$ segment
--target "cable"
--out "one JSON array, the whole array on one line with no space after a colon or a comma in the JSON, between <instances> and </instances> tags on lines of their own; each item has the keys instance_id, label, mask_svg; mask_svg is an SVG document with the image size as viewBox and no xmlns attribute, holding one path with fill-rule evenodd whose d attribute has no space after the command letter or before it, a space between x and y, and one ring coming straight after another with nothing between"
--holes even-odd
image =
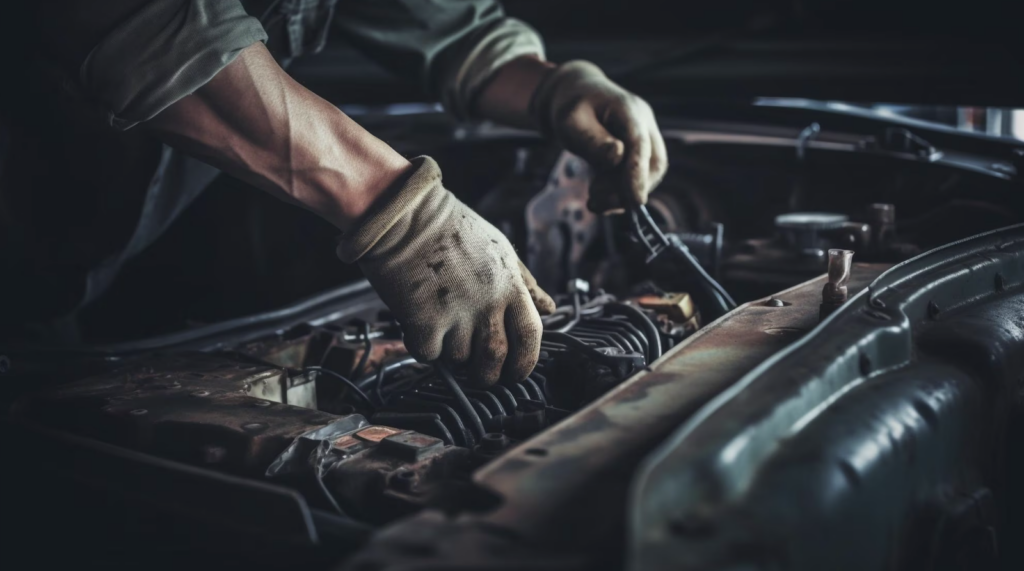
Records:
<instances>
[{"instance_id":1,"label":"cable","mask_svg":"<svg viewBox=\"0 0 1024 571\"><path fill-rule=\"evenodd\" d=\"M410 357L382 366L385 374L389 373L395 370L411 364L417 363L416 359ZM354 381L355 385L362 390L369 390L371 384L377 381L378 373L376 372Z\"/></svg>"},{"instance_id":2,"label":"cable","mask_svg":"<svg viewBox=\"0 0 1024 571\"><path fill-rule=\"evenodd\" d=\"M435 368L452 393L454 394L461 407L469 418L478 439L482 441L485 431L482 421L479 415L472 406L465 394L446 366L439 362L435 362Z\"/></svg>"},{"instance_id":3,"label":"cable","mask_svg":"<svg viewBox=\"0 0 1024 571\"><path fill-rule=\"evenodd\" d=\"M555 331L563 333L567 332L579 323L582 315L580 292L576 290L573 294L573 316L569 322L555 330Z\"/></svg>"},{"instance_id":4,"label":"cable","mask_svg":"<svg viewBox=\"0 0 1024 571\"><path fill-rule=\"evenodd\" d=\"M318 366L305 367L304 372L313 371L327 374L342 382L352 389L367 405L370 409L371 413L376 411L376 407L367 395L354 383L345 377L331 370Z\"/></svg>"},{"instance_id":5,"label":"cable","mask_svg":"<svg viewBox=\"0 0 1024 571\"><path fill-rule=\"evenodd\" d=\"M658 359L662 354L660 335L655 325L645 313L629 304L615 302L608 304L609 313L623 315L632 322L634 320L638 321L648 339L649 349L650 354L647 365Z\"/></svg>"},{"instance_id":6,"label":"cable","mask_svg":"<svg viewBox=\"0 0 1024 571\"><path fill-rule=\"evenodd\" d=\"M640 241L649 252L648 263L652 262L663 250L668 249L691 270L696 274L702 295L705 299L700 300L702 309L706 311L705 307L709 304L713 306L712 319L727 313L736 307L736 303L718 282L714 280L693 256L685 245L675 236L669 237L664 234L656 224L645 206L639 205L630 210L630 219L634 236Z\"/></svg>"},{"instance_id":7,"label":"cable","mask_svg":"<svg viewBox=\"0 0 1024 571\"><path fill-rule=\"evenodd\" d=\"M375 386L375 393L382 407L386 404L382 395L381 389L386 370L385 366L381 366L378 368Z\"/></svg>"},{"instance_id":8,"label":"cable","mask_svg":"<svg viewBox=\"0 0 1024 571\"><path fill-rule=\"evenodd\" d=\"M370 327L369 322L363 321L363 330L362 332L365 340L364 351L358 364L353 374L353 377L360 378L365 372L365 368L368 362L372 348L372 341L370 337Z\"/></svg>"}]
</instances>

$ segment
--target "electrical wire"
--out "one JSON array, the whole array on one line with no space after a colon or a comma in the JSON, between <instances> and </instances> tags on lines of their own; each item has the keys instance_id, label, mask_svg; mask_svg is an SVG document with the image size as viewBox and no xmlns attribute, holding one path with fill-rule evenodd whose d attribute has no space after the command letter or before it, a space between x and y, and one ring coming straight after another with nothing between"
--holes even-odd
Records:
<instances>
[{"instance_id":1,"label":"electrical wire","mask_svg":"<svg viewBox=\"0 0 1024 571\"><path fill-rule=\"evenodd\" d=\"M692 271L697 277L700 288L707 297L707 301L715 306L712 313L715 317L723 315L736 307L736 303L720 284L713 278L706 271L677 237L670 238L663 233L654 221L645 206L639 205L630 210L633 233L649 252L648 263L652 262L663 250L668 249Z\"/></svg>"},{"instance_id":2,"label":"electrical wire","mask_svg":"<svg viewBox=\"0 0 1024 571\"><path fill-rule=\"evenodd\" d=\"M362 333L365 340L364 350L359 362L354 372L353 377L359 378L365 373L365 369L369 359L372 348L372 341L370 335L370 327L369 322L364 321Z\"/></svg>"},{"instance_id":3,"label":"electrical wire","mask_svg":"<svg viewBox=\"0 0 1024 571\"><path fill-rule=\"evenodd\" d=\"M582 315L581 300L579 291L575 291L573 294L573 315L569 322L554 330L563 333L567 332L570 330L580 322Z\"/></svg>"},{"instance_id":4,"label":"electrical wire","mask_svg":"<svg viewBox=\"0 0 1024 571\"><path fill-rule=\"evenodd\" d=\"M639 322L647 338L649 349L647 365L658 359L662 354L662 350L660 336L656 326L646 314L640 310L628 304L615 302L608 304L609 313L623 315L632 322L634 320Z\"/></svg>"},{"instance_id":5,"label":"electrical wire","mask_svg":"<svg viewBox=\"0 0 1024 571\"><path fill-rule=\"evenodd\" d=\"M435 362L435 368L449 389L454 395L460 406L469 418L479 441L483 439L485 431L481 418L469 401L462 389L458 384L449 370L443 363Z\"/></svg>"},{"instance_id":6,"label":"electrical wire","mask_svg":"<svg viewBox=\"0 0 1024 571\"><path fill-rule=\"evenodd\" d=\"M313 371L326 374L344 383L367 404L371 412L375 412L376 407L369 397L354 383L340 374L328 369L318 366L311 366L303 369L304 372Z\"/></svg>"}]
</instances>

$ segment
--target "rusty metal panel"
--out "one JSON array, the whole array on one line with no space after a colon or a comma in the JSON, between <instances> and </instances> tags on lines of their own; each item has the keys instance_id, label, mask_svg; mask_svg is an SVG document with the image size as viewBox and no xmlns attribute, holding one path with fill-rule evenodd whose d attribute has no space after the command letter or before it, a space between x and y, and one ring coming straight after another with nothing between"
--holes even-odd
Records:
<instances>
[{"instance_id":1,"label":"rusty metal panel","mask_svg":"<svg viewBox=\"0 0 1024 571\"><path fill-rule=\"evenodd\" d=\"M32 397L17 406L16 414L26 419L83 436L195 465L209 465L233 473L258 474L299 435L338 419L332 415L314 410L277 403L252 396L274 391L265 387L288 387L284 369L238 361L199 353L180 353L150 358L143 365L134 365L78 382L72 383Z\"/></svg>"}]
</instances>

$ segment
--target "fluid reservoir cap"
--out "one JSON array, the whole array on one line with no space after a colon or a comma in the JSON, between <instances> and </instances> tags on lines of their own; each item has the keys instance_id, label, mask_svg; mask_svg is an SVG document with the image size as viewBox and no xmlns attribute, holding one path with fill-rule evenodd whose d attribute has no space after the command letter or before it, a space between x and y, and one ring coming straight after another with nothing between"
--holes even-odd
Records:
<instances>
[{"instance_id":1,"label":"fluid reservoir cap","mask_svg":"<svg viewBox=\"0 0 1024 571\"><path fill-rule=\"evenodd\" d=\"M848 216L836 213L812 212L795 212L778 215L775 219L775 226L780 229L791 230L828 230L837 228L849 220Z\"/></svg>"}]
</instances>

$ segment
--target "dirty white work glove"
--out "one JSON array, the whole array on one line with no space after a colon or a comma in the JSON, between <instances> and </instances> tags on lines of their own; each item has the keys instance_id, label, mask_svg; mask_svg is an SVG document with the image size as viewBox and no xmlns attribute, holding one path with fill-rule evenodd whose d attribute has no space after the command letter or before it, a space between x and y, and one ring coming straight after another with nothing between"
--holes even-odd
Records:
<instances>
[{"instance_id":1,"label":"dirty white work glove","mask_svg":"<svg viewBox=\"0 0 1024 571\"><path fill-rule=\"evenodd\" d=\"M414 158L412 174L375 203L367 215L342 237L336 253L344 262L358 262L369 281L402 325L406 348L422 363L440 359L450 364L468 362L472 381L489 385L499 380L521 381L531 372L538 359L542 330L539 312L551 313L555 302L539 288L505 236L442 186L440 167L430 157Z\"/></svg>"},{"instance_id":2,"label":"dirty white work glove","mask_svg":"<svg viewBox=\"0 0 1024 571\"><path fill-rule=\"evenodd\" d=\"M667 151L652 110L644 100L615 84L594 64L584 61L570 61L557 67L543 79L531 99L529 110L545 134L552 137L568 150L586 160L595 172L590 188L589 209L599 213L623 208L635 204L646 204L648 193L660 183L668 167Z\"/></svg>"}]
</instances>

